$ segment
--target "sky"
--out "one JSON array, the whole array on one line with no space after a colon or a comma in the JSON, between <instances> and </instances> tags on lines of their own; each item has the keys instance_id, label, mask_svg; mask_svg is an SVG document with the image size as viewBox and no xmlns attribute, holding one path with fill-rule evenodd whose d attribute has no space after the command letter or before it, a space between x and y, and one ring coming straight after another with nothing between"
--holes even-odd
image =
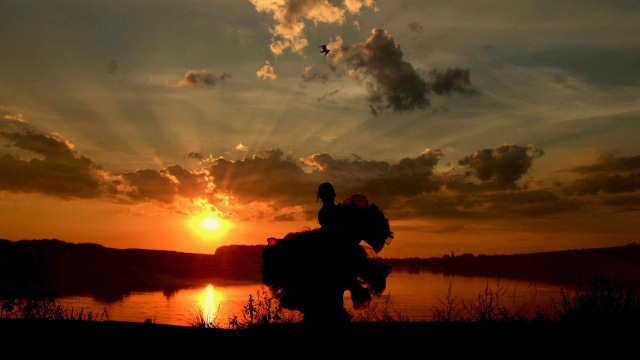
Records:
<instances>
[{"instance_id":1,"label":"sky","mask_svg":"<svg viewBox=\"0 0 640 360\"><path fill-rule=\"evenodd\" d=\"M288 232L317 227L316 189L323 182L333 183L339 201L360 193L383 210L396 237L379 255L383 257L432 257L451 253L508 254L624 245L639 240L637 225L640 212L640 3L636 1L503 0L473 1L297 0L1 1L0 12L0 238L12 240L55 238L75 243L94 242L108 247L157 249L212 254L218 246L233 244L266 244L266 237L284 237ZM317 249L329 252L331 239Z\"/></svg>"}]
</instances>

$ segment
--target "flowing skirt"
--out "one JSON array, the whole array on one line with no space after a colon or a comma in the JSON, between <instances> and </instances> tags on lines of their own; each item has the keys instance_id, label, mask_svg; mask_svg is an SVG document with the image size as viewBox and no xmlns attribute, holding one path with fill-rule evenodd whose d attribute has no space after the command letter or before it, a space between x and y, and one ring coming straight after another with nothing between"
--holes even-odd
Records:
<instances>
[{"instance_id":1,"label":"flowing skirt","mask_svg":"<svg viewBox=\"0 0 640 360\"><path fill-rule=\"evenodd\" d=\"M345 312L342 299L345 290L350 290L354 308L361 309L370 302L373 296L379 296L386 288L386 280L391 268L375 259L375 253L372 249L357 245L353 242L336 240L326 251L320 251L324 244L329 244L330 234L321 229L291 233L282 239L268 238L268 245L263 252L262 279L279 301L281 306L289 309L301 311L305 316L312 315L320 317L344 317Z\"/></svg>"}]
</instances>

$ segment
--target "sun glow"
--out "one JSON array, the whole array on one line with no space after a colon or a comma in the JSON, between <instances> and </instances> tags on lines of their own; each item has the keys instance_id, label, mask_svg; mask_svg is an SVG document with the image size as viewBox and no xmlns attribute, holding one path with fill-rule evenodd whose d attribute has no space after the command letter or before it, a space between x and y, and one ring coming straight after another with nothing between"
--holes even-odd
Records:
<instances>
[{"instance_id":1,"label":"sun glow","mask_svg":"<svg viewBox=\"0 0 640 360\"><path fill-rule=\"evenodd\" d=\"M229 221L206 214L208 215L193 216L189 221L189 227L193 233L203 240L206 241L223 238L229 230L231 225Z\"/></svg>"},{"instance_id":2,"label":"sun glow","mask_svg":"<svg viewBox=\"0 0 640 360\"><path fill-rule=\"evenodd\" d=\"M219 221L216 219L210 216L208 217L202 221L202 226L203 224L204 228L211 231L217 229L219 225Z\"/></svg>"}]
</instances>

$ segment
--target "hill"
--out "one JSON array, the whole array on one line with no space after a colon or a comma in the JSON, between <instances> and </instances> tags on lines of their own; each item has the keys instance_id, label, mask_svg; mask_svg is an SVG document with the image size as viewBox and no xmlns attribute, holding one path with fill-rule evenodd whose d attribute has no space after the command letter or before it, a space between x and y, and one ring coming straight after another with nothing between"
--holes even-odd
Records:
<instances>
[{"instance_id":1,"label":"hill","mask_svg":"<svg viewBox=\"0 0 640 360\"><path fill-rule=\"evenodd\" d=\"M0 239L0 297L58 296L91 294L102 300L118 300L132 291L162 290L169 293L178 289L209 282L221 284L225 283L260 282L261 256L264 246L231 245L219 248L215 254L195 254L167 251L136 249L114 249L91 243L75 244L53 239L54 240L23 240L14 242Z\"/></svg>"},{"instance_id":2,"label":"hill","mask_svg":"<svg viewBox=\"0 0 640 360\"><path fill-rule=\"evenodd\" d=\"M164 291L167 295L180 289L211 283L217 285L248 283L261 283L262 246L231 245L218 248L215 254L196 254L168 251L136 249L114 249L91 243L75 244L53 239L49 240L26 240L16 241L0 240L0 298L81 295L91 295L102 301L115 301L134 291ZM631 244L619 247L493 256L465 254L457 256L446 255L440 258L380 259L400 272L403 268L415 272L424 271L465 276L500 277L565 284L570 281L575 283L580 276L620 272L633 273L637 281L640 265L640 245Z\"/></svg>"},{"instance_id":3,"label":"hill","mask_svg":"<svg viewBox=\"0 0 640 360\"><path fill-rule=\"evenodd\" d=\"M541 281L567 284L568 281L574 283L579 281L581 276L592 276L596 274L630 273L637 278L640 267L640 246L634 243L619 247L582 249L561 251L506 255L482 255L464 254L456 256L446 255L440 258L433 258L383 259L385 263L393 267L405 267L411 269L424 269L438 273L468 276L497 277L498 273L502 277L535 281Z\"/></svg>"}]
</instances>

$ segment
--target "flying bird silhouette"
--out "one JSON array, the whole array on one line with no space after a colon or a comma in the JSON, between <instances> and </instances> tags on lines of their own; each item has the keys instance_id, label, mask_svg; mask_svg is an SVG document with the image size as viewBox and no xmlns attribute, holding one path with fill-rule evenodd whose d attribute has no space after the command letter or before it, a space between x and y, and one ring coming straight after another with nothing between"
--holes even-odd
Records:
<instances>
[{"instance_id":1,"label":"flying bird silhouette","mask_svg":"<svg viewBox=\"0 0 640 360\"><path fill-rule=\"evenodd\" d=\"M324 53L325 55L326 56L330 50L329 51L326 47L326 45L322 45L317 47L322 47L322 51L319 53Z\"/></svg>"}]
</instances>

